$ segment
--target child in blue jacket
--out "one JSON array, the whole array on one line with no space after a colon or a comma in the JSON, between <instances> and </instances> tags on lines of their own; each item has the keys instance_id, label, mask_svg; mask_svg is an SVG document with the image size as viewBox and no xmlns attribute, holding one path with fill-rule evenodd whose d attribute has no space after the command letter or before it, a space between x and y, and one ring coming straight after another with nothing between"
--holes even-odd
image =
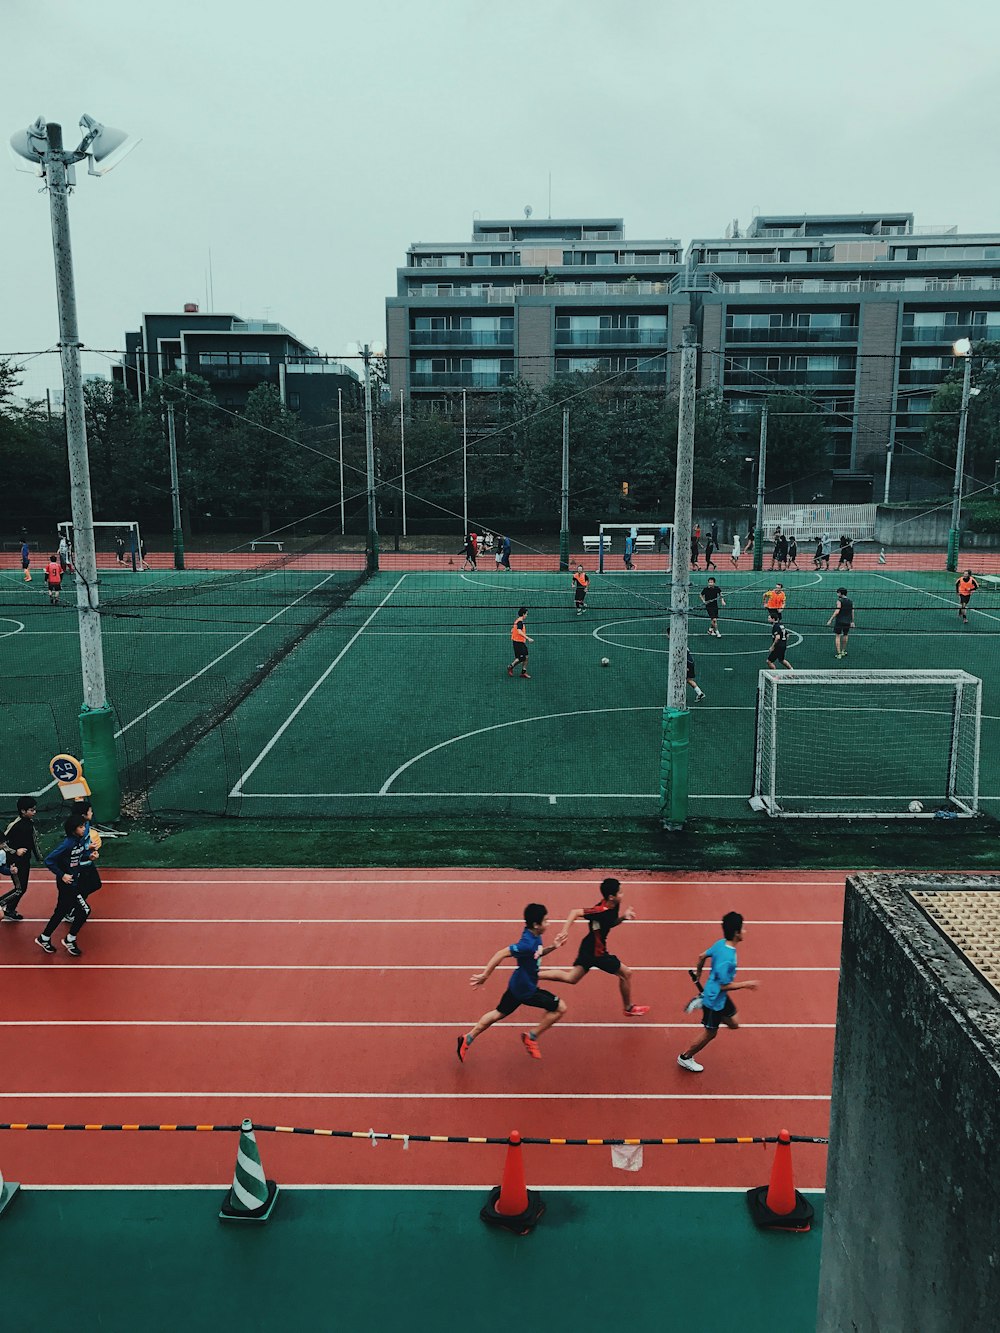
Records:
<instances>
[{"instance_id":1,"label":"child in blue jacket","mask_svg":"<svg viewBox=\"0 0 1000 1333\"><path fill-rule=\"evenodd\" d=\"M78 957L83 954L75 939L91 911L81 891L80 879L89 859L89 851L86 834L86 821L81 813L72 813L64 824L65 838L45 859L45 866L56 876L57 900L54 912L35 942L49 955L56 952L51 940L52 933L58 924L69 916L69 930L62 943L71 956Z\"/></svg>"}]
</instances>

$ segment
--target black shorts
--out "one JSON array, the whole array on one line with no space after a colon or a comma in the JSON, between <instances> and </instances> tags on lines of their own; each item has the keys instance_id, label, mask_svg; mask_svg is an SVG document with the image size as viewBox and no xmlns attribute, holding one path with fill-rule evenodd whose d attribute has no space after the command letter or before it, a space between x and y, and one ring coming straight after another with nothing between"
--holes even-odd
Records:
<instances>
[{"instance_id":1,"label":"black shorts","mask_svg":"<svg viewBox=\"0 0 1000 1333\"><path fill-rule=\"evenodd\" d=\"M577 590L575 594L575 601L577 605L582 605L585 601L587 593L586 588L581 590Z\"/></svg>"},{"instance_id":2,"label":"black shorts","mask_svg":"<svg viewBox=\"0 0 1000 1333\"><path fill-rule=\"evenodd\" d=\"M766 659L770 662L783 662L785 659L786 645L778 645L771 648Z\"/></svg>"},{"instance_id":3,"label":"black shorts","mask_svg":"<svg viewBox=\"0 0 1000 1333\"><path fill-rule=\"evenodd\" d=\"M526 643L513 641L514 657L516 661L525 661L528 657L528 646Z\"/></svg>"},{"instance_id":4,"label":"black shorts","mask_svg":"<svg viewBox=\"0 0 1000 1333\"><path fill-rule=\"evenodd\" d=\"M709 1031L716 1031L722 1022L732 1017L736 1011L735 1005L727 994L723 1008L716 1010L702 1008L702 1025Z\"/></svg>"},{"instance_id":5,"label":"black shorts","mask_svg":"<svg viewBox=\"0 0 1000 1333\"><path fill-rule=\"evenodd\" d=\"M970 602L971 598L971 594L960 594L959 599L960 605L964 606L968 606Z\"/></svg>"},{"instance_id":6,"label":"black shorts","mask_svg":"<svg viewBox=\"0 0 1000 1333\"><path fill-rule=\"evenodd\" d=\"M581 967L588 971L594 968L616 976L620 972L622 964L620 960L616 955L604 954L596 957L592 954L579 953L572 965Z\"/></svg>"},{"instance_id":7,"label":"black shorts","mask_svg":"<svg viewBox=\"0 0 1000 1333\"><path fill-rule=\"evenodd\" d=\"M525 998L517 998L508 987L496 1007L499 1012L505 1017L511 1014L521 1005L537 1008L550 1012L558 1010L560 1002L557 996L551 992L537 988Z\"/></svg>"},{"instance_id":8,"label":"black shorts","mask_svg":"<svg viewBox=\"0 0 1000 1333\"><path fill-rule=\"evenodd\" d=\"M719 614L719 602L706 601L705 606L705 610L708 617L713 620L717 619Z\"/></svg>"},{"instance_id":9,"label":"black shorts","mask_svg":"<svg viewBox=\"0 0 1000 1333\"><path fill-rule=\"evenodd\" d=\"M851 622L846 622L836 621L834 624L834 631L836 635L846 636L850 632L851 626Z\"/></svg>"}]
</instances>

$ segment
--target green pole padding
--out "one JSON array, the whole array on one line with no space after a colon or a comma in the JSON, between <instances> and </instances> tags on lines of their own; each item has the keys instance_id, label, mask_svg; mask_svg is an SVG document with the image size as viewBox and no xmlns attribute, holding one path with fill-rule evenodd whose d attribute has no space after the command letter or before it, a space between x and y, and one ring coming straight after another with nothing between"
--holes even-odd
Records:
<instances>
[{"instance_id":1,"label":"green pole padding","mask_svg":"<svg viewBox=\"0 0 1000 1333\"><path fill-rule=\"evenodd\" d=\"M182 528L176 527L173 530L173 554L174 568L182 571L185 567L185 557Z\"/></svg>"},{"instance_id":2,"label":"green pole padding","mask_svg":"<svg viewBox=\"0 0 1000 1333\"><path fill-rule=\"evenodd\" d=\"M121 816L121 787L117 761L114 714L108 705L98 709L88 709L85 705L79 716L84 776L91 789L95 820L101 822L114 822Z\"/></svg>"},{"instance_id":3,"label":"green pole padding","mask_svg":"<svg viewBox=\"0 0 1000 1333\"><path fill-rule=\"evenodd\" d=\"M753 571L761 571L763 566L764 542L762 525L757 525L754 536L753 553Z\"/></svg>"},{"instance_id":4,"label":"green pole padding","mask_svg":"<svg viewBox=\"0 0 1000 1333\"><path fill-rule=\"evenodd\" d=\"M953 572L957 571L958 560L959 540L960 535L958 529L952 528L949 532L947 554L947 570Z\"/></svg>"},{"instance_id":5,"label":"green pole padding","mask_svg":"<svg viewBox=\"0 0 1000 1333\"><path fill-rule=\"evenodd\" d=\"M682 828L687 817L688 793L689 711L674 709L668 706L663 709L660 782L661 816L664 825L667 829L676 831Z\"/></svg>"},{"instance_id":6,"label":"green pole padding","mask_svg":"<svg viewBox=\"0 0 1000 1333\"><path fill-rule=\"evenodd\" d=\"M373 529L369 529L368 535L367 552L367 570L369 574L378 572L379 568L379 547L378 532Z\"/></svg>"},{"instance_id":7,"label":"green pole padding","mask_svg":"<svg viewBox=\"0 0 1000 1333\"><path fill-rule=\"evenodd\" d=\"M560 571L567 571L569 568L569 550L570 534L568 530L560 530L559 565Z\"/></svg>"}]
</instances>

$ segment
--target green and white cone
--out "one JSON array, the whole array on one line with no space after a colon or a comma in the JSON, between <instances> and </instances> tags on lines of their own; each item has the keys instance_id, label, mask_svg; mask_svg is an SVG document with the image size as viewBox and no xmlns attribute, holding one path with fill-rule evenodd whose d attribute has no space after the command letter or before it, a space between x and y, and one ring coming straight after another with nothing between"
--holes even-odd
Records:
<instances>
[{"instance_id":1,"label":"green and white cone","mask_svg":"<svg viewBox=\"0 0 1000 1333\"><path fill-rule=\"evenodd\" d=\"M242 1123L233 1183L230 1195L230 1205L234 1211L253 1212L263 1207L268 1201L268 1187L256 1142L251 1120L245 1118Z\"/></svg>"}]
</instances>

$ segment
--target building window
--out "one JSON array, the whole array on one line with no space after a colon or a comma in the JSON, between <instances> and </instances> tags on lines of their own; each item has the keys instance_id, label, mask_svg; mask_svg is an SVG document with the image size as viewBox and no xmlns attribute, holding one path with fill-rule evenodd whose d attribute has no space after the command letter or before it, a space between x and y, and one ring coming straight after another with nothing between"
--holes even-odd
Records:
<instances>
[{"instance_id":1,"label":"building window","mask_svg":"<svg viewBox=\"0 0 1000 1333\"><path fill-rule=\"evenodd\" d=\"M290 410L294 411L298 411L301 405L299 392L293 391L287 394L287 405Z\"/></svg>"}]
</instances>

